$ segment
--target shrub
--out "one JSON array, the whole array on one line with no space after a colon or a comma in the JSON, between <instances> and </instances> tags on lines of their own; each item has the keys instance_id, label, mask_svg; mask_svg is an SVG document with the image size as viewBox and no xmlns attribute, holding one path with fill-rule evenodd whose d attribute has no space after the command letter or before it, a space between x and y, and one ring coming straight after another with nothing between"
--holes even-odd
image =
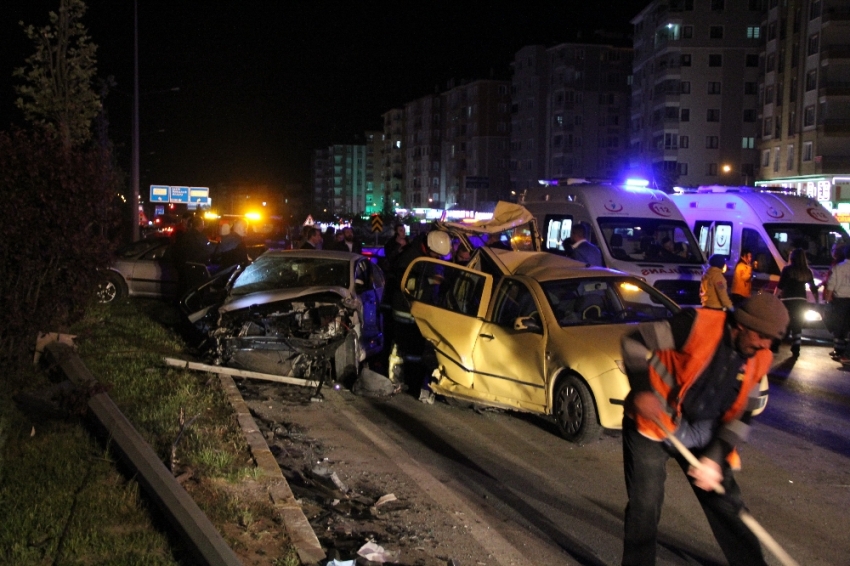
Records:
<instances>
[{"instance_id":1,"label":"shrub","mask_svg":"<svg viewBox=\"0 0 850 566\"><path fill-rule=\"evenodd\" d=\"M96 293L97 269L108 264L120 215L118 178L109 152L99 147L73 147L66 150L55 136L43 131L16 130L0 133L0 275L0 362L15 365L26 359L38 331L55 331L79 317Z\"/></svg>"}]
</instances>

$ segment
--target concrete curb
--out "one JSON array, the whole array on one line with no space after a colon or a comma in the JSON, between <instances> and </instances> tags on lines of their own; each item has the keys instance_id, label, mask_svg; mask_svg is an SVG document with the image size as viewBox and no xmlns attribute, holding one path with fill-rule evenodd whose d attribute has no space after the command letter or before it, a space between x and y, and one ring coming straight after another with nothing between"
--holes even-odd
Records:
<instances>
[{"instance_id":1,"label":"concrete curb","mask_svg":"<svg viewBox=\"0 0 850 566\"><path fill-rule=\"evenodd\" d=\"M278 464L256 424L233 379L228 375L219 375L221 385L233 408L238 422L243 432L257 466L261 471L271 499L280 514L290 539L298 554L302 564L317 564L326 558L318 539L291 490Z\"/></svg>"}]
</instances>

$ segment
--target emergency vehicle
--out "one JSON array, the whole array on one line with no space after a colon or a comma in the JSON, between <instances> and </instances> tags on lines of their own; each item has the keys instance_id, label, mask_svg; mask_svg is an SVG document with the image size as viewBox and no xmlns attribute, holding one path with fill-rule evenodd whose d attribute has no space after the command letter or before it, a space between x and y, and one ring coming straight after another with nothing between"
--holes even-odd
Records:
<instances>
[{"instance_id":1,"label":"emergency vehicle","mask_svg":"<svg viewBox=\"0 0 850 566\"><path fill-rule=\"evenodd\" d=\"M674 194L672 198L696 235L700 249L707 256L718 254L726 257L730 275L740 257L742 248L748 250L753 254L753 292L760 290L772 293L778 281L781 269L787 265L791 249L799 247L804 249L817 285L821 285L831 263L831 251L834 243L849 244L850 238L835 217L814 198L759 190L745 187L707 186ZM809 318L819 320L819 315Z\"/></svg>"},{"instance_id":2,"label":"emergency vehicle","mask_svg":"<svg viewBox=\"0 0 850 566\"><path fill-rule=\"evenodd\" d=\"M661 191L647 188L645 183L626 182L621 184L589 183L580 181L552 182L540 187L527 190L520 202L536 219L542 238L542 249L562 254L576 222L585 225L589 241L600 248L605 266L639 276L679 304L691 306L700 304L699 290L706 260L696 243L694 236L682 215L668 195Z\"/></svg>"}]
</instances>

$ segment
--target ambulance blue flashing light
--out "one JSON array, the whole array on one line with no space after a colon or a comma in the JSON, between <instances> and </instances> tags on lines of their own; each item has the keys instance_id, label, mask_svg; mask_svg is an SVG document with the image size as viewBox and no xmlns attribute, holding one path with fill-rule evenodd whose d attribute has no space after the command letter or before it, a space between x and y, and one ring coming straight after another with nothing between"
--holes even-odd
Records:
<instances>
[{"instance_id":1,"label":"ambulance blue flashing light","mask_svg":"<svg viewBox=\"0 0 850 566\"><path fill-rule=\"evenodd\" d=\"M624 185L628 188L643 188L648 187L650 181L643 179L634 178L630 178L625 181Z\"/></svg>"}]
</instances>

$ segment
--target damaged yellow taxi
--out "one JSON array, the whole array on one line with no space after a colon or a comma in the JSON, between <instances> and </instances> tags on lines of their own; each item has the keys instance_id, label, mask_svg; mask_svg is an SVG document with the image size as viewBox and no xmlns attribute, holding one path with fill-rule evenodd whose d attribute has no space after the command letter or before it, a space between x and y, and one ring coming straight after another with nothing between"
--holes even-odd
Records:
<instances>
[{"instance_id":1,"label":"damaged yellow taxi","mask_svg":"<svg viewBox=\"0 0 850 566\"><path fill-rule=\"evenodd\" d=\"M411 313L422 335L434 346L438 365L430 388L436 394L485 406L528 412L553 417L564 439L579 443L597 438L603 429L620 429L624 402L629 386L620 354L620 337L640 323L670 318L680 307L639 278L615 270L588 267L564 257L545 252L505 250L491 247L477 248L467 267L431 258L419 258L412 263L405 274L401 287L411 304Z\"/></svg>"}]
</instances>

